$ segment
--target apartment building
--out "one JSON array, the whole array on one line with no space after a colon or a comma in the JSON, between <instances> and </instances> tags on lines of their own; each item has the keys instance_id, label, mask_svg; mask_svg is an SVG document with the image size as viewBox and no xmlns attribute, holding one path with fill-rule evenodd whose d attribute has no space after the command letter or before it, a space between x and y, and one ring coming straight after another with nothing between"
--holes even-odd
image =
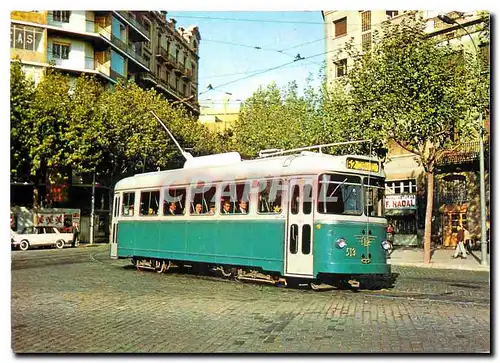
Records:
<instances>
[{"instance_id":1,"label":"apartment building","mask_svg":"<svg viewBox=\"0 0 500 363\"><path fill-rule=\"evenodd\" d=\"M133 79L138 84L148 88L153 86L168 99L184 104L190 113L197 116L199 112L199 106L197 102L198 52L200 37L197 27L191 27L187 30L175 28L175 20L166 21L166 11L11 11L11 60L19 59L25 72L37 82L42 75L43 69L49 66L77 77L81 74L94 74L107 83L114 84L121 78L128 80Z\"/></svg>"},{"instance_id":2,"label":"apartment building","mask_svg":"<svg viewBox=\"0 0 500 363\"><path fill-rule=\"evenodd\" d=\"M113 85L121 78L134 81L144 88L154 88L169 100L177 103L178 107L186 107L188 112L197 118L200 108L198 102L197 89L200 35L197 27L193 26L186 29L180 27L176 28L174 19L167 20L165 11L11 11L11 22L10 57L12 61L20 60L24 71L37 83L43 75L43 70L48 67L52 67L76 78L82 74L94 75L105 84ZM81 210L81 230L83 238L89 234L91 179L75 181L80 176L73 175L73 181L70 186L66 180L62 186L67 189L66 197L57 200L64 205L70 205ZM108 187L99 185L95 189L95 236L105 238L109 232L109 216ZM11 185L11 205L32 205L33 185L15 184ZM40 197L51 195L50 187L46 184L40 191Z\"/></svg>"},{"instance_id":3,"label":"apartment building","mask_svg":"<svg viewBox=\"0 0 500 363\"><path fill-rule=\"evenodd\" d=\"M446 24L438 18L439 13L434 11L384 10L343 11L321 11L325 24L326 68L327 81L330 87L336 87L336 80L346 76L348 68L353 64L346 51L346 43L352 41L355 47L363 52L371 50L374 33L380 30L384 22L398 22L409 14L419 13L425 21L426 31L430 35L455 45L462 44L466 51L474 52L475 48L469 36L460 26ZM438 161L438 174L435 179L433 225L433 236L438 244L446 247L456 245L457 224L465 223L473 235L480 236L479 187L479 142L463 142L457 141L456 146ZM385 165L386 177L386 213L396 227L396 244L407 245L421 245L423 236L426 198L424 169L417 163L416 155L410 153L393 142L389 142L389 154ZM486 71L489 67L489 43L483 44L478 41L483 17L478 11L467 13L452 12L447 15L458 22L470 32L484 58ZM486 115L485 125L489 135L489 116ZM489 200L489 182L487 182L487 200Z\"/></svg>"}]
</instances>

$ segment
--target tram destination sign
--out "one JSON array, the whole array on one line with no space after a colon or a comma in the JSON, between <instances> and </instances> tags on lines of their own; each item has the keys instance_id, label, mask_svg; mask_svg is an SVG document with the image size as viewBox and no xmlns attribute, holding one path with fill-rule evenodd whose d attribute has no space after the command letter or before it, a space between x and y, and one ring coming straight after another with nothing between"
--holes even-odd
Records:
<instances>
[{"instance_id":1,"label":"tram destination sign","mask_svg":"<svg viewBox=\"0 0 500 363\"><path fill-rule=\"evenodd\" d=\"M378 162L375 162L361 159L351 158L347 158L347 167L348 169L359 170L375 172L379 172L379 166Z\"/></svg>"}]
</instances>

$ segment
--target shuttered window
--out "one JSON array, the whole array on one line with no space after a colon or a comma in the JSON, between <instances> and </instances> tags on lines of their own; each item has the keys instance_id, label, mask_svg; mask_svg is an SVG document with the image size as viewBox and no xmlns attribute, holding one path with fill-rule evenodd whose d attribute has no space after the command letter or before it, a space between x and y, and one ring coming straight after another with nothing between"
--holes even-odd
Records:
<instances>
[{"instance_id":1,"label":"shuttered window","mask_svg":"<svg viewBox=\"0 0 500 363\"><path fill-rule=\"evenodd\" d=\"M371 29L371 11L365 11L361 13L362 23L362 33Z\"/></svg>"},{"instance_id":2,"label":"shuttered window","mask_svg":"<svg viewBox=\"0 0 500 363\"><path fill-rule=\"evenodd\" d=\"M347 18L345 17L334 22L335 28L335 37L338 37L347 34Z\"/></svg>"}]
</instances>

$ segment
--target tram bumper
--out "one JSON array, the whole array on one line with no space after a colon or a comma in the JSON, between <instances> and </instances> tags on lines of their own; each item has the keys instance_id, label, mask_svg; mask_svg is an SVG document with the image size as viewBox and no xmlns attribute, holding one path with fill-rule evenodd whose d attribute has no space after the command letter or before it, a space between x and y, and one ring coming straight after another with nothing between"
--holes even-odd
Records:
<instances>
[{"instance_id":1,"label":"tram bumper","mask_svg":"<svg viewBox=\"0 0 500 363\"><path fill-rule=\"evenodd\" d=\"M382 275L391 275L391 265L386 263L378 263L374 262L366 263L332 263L324 263L316 264L315 269L316 275L320 274L339 275L361 276Z\"/></svg>"}]
</instances>

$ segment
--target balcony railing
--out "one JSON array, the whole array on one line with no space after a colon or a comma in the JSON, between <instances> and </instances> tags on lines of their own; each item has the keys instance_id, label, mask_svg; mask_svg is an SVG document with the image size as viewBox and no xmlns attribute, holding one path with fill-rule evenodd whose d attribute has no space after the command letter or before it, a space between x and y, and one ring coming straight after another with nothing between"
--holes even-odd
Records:
<instances>
[{"instance_id":1,"label":"balcony railing","mask_svg":"<svg viewBox=\"0 0 500 363\"><path fill-rule=\"evenodd\" d=\"M468 163L479 159L480 146L478 142L469 142L465 143L457 144L455 148L445 151L438 160L437 163L439 165L444 165L457 164Z\"/></svg>"},{"instance_id":2,"label":"balcony railing","mask_svg":"<svg viewBox=\"0 0 500 363\"><path fill-rule=\"evenodd\" d=\"M95 70L95 63L93 58L91 57L85 57L83 65L78 62L74 60L55 58L50 52L48 55L48 62L51 64L65 68L69 69L80 70Z\"/></svg>"},{"instance_id":3,"label":"balcony railing","mask_svg":"<svg viewBox=\"0 0 500 363\"><path fill-rule=\"evenodd\" d=\"M149 34L146 28L128 13L125 11L115 11L132 25L142 33L147 36L149 37Z\"/></svg>"}]
</instances>

